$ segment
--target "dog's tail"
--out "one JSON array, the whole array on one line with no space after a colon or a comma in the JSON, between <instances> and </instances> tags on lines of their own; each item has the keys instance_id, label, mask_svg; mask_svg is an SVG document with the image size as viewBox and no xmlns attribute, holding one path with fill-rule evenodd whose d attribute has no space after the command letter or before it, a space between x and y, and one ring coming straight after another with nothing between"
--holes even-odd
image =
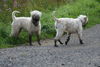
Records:
<instances>
[{"instance_id":1,"label":"dog's tail","mask_svg":"<svg viewBox=\"0 0 100 67\"><path fill-rule=\"evenodd\" d=\"M55 16L56 11L53 11L52 15L54 20L57 21L57 18Z\"/></svg>"},{"instance_id":2,"label":"dog's tail","mask_svg":"<svg viewBox=\"0 0 100 67\"><path fill-rule=\"evenodd\" d=\"M15 14L17 13L21 13L18 11L13 11L12 14L12 18L14 21L16 17Z\"/></svg>"}]
</instances>

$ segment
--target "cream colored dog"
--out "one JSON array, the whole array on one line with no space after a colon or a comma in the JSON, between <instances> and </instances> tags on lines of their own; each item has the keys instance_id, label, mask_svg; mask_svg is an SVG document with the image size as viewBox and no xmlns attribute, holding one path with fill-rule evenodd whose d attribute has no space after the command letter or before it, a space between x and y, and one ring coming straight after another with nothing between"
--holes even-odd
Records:
<instances>
[{"instance_id":1,"label":"cream colored dog","mask_svg":"<svg viewBox=\"0 0 100 67\"><path fill-rule=\"evenodd\" d=\"M53 15L55 23L55 28L57 33L56 34L55 40L54 40L56 48L57 46L56 42L58 41L62 44L63 44L60 40L60 39L65 31L66 32L68 33L68 37L65 43L67 46L67 44L70 39L70 37L72 33L76 33L78 36L80 43L81 44L83 44L82 36L83 26L85 26L86 25L88 20L87 16L83 15L81 15L76 18L57 18L54 16L55 12L53 12Z\"/></svg>"},{"instance_id":2,"label":"cream colored dog","mask_svg":"<svg viewBox=\"0 0 100 67\"><path fill-rule=\"evenodd\" d=\"M35 33L38 39L39 46L40 45L41 45L39 36L41 32L41 27L40 18L42 14L40 11L35 10L29 13L32 15L29 17L16 17L15 14L17 13L21 13L18 11L13 11L12 14L12 18L13 20L12 25L12 29L11 36L15 36L14 37L18 36L22 28L23 29L24 29L28 32L29 36L29 44L32 45L32 34Z\"/></svg>"}]
</instances>

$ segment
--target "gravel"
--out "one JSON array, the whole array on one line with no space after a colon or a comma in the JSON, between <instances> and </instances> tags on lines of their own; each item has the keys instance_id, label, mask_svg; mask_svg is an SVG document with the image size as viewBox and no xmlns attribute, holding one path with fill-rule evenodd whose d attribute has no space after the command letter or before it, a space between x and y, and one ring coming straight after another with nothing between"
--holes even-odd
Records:
<instances>
[{"instance_id":1,"label":"gravel","mask_svg":"<svg viewBox=\"0 0 100 67\"><path fill-rule=\"evenodd\" d=\"M39 45L35 42L34 41L33 46L21 46L12 48L0 49L0 67L100 67L100 24L97 25L91 28L87 29L83 32L83 37L84 37L83 39L85 43L84 45L80 45L78 39L76 35L72 35L71 38L71 39L67 46L65 45L60 45L59 43L59 47L54 47L53 39L42 40L42 46L37 46ZM65 34L61 40L64 42L65 41L67 36Z\"/></svg>"}]
</instances>

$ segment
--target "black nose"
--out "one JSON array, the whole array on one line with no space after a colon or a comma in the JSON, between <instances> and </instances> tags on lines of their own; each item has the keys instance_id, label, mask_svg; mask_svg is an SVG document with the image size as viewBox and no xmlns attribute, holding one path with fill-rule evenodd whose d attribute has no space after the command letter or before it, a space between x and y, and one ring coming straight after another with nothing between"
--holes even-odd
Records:
<instances>
[{"instance_id":1,"label":"black nose","mask_svg":"<svg viewBox=\"0 0 100 67\"><path fill-rule=\"evenodd\" d=\"M39 21L40 17L36 15L37 16L32 16L32 19L35 21Z\"/></svg>"}]
</instances>

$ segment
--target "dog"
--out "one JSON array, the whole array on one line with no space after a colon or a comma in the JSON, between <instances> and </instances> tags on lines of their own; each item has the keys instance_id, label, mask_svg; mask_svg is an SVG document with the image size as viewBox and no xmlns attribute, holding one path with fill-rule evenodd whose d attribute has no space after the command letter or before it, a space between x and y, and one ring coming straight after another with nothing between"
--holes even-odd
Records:
<instances>
[{"instance_id":1,"label":"dog","mask_svg":"<svg viewBox=\"0 0 100 67\"><path fill-rule=\"evenodd\" d=\"M59 40L60 44L64 44L60 41L60 39L65 31L66 32L68 33L68 37L66 41L65 42L66 46L68 42L69 42L71 34L76 33L78 36L80 43L80 44L84 44L82 38L82 36L83 26L87 26L86 25L88 21L88 17L85 15L81 15L76 18L56 18L54 14L55 14L55 10L52 15L53 15L53 18L55 22L55 28L57 33L56 34L56 38L55 36L54 43L55 43L54 46L57 47L58 47L57 44L57 40L58 42Z\"/></svg>"},{"instance_id":2,"label":"dog","mask_svg":"<svg viewBox=\"0 0 100 67\"><path fill-rule=\"evenodd\" d=\"M36 10L32 11L30 13L31 16L29 17L16 17L15 14L17 13L21 13L18 11L13 11L12 14L12 18L13 20L11 25L12 27L11 36L16 37L18 36L22 29L26 30L28 32L29 36L29 44L32 45L32 34L34 33L37 37L38 44L41 45L40 41L40 37L39 36L41 32L41 24L40 20L42 13L40 11Z\"/></svg>"}]
</instances>

